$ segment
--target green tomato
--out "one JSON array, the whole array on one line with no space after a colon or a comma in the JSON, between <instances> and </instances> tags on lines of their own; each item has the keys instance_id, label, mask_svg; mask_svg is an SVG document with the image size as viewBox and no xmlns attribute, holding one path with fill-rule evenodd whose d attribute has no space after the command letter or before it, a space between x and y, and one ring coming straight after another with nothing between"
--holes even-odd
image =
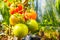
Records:
<instances>
[{"instance_id":1,"label":"green tomato","mask_svg":"<svg viewBox=\"0 0 60 40\"><path fill-rule=\"evenodd\" d=\"M33 32L37 30L38 30L38 22L37 24L36 20L32 20L32 19L28 21L27 24L30 31Z\"/></svg>"},{"instance_id":2,"label":"green tomato","mask_svg":"<svg viewBox=\"0 0 60 40\"><path fill-rule=\"evenodd\" d=\"M28 27L24 24L16 24L13 28L13 34L16 36L21 38L27 35L28 33Z\"/></svg>"}]
</instances>

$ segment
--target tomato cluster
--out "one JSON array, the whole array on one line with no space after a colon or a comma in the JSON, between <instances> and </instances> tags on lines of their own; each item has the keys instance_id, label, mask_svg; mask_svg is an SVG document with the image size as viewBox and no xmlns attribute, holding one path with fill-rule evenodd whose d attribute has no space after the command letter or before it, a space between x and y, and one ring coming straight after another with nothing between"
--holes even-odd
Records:
<instances>
[{"instance_id":1,"label":"tomato cluster","mask_svg":"<svg viewBox=\"0 0 60 40\"><path fill-rule=\"evenodd\" d=\"M33 10L35 9L30 8L32 9L29 9L25 10L23 5L21 3L17 3L15 6L15 4L11 4L10 6L10 10L9 10L11 17L10 15L10 20L9 20L11 25L15 25L16 23L23 22L23 24L26 20L27 21L31 19L36 20L37 16L37 13ZM28 12L28 10L29 10L29 11ZM17 15L17 16L16 17L16 15ZM18 15L19 15L19 16L18 17ZM19 20L18 21L18 19L19 19Z\"/></svg>"},{"instance_id":2,"label":"tomato cluster","mask_svg":"<svg viewBox=\"0 0 60 40\"><path fill-rule=\"evenodd\" d=\"M21 15L23 12L23 5L22 4L18 4L16 8L14 8L14 7L10 9L10 14L20 13Z\"/></svg>"}]
</instances>

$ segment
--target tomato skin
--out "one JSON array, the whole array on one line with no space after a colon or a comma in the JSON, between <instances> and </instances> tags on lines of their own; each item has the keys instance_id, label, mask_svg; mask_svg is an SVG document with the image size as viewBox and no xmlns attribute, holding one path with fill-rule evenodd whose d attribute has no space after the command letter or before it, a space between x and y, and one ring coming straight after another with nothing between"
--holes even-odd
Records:
<instances>
[{"instance_id":1,"label":"tomato skin","mask_svg":"<svg viewBox=\"0 0 60 40\"><path fill-rule=\"evenodd\" d=\"M23 11L20 11L17 13L22 14L23 14Z\"/></svg>"},{"instance_id":2,"label":"tomato skin","mask_svg":"<svg viewBox=\"0 0 60 40\"><path fill-rule=\"evenodd\" d=\"M29 13L25 13L25 17L27 20L30 19L30 15L32 14Z\"/></svg>"},{"instance_id":3,"label":"tomato skin","mask_svg":"<svg viewBox=\"0 0 60 40\"><path fill-rule=\"evenodd\" d=\"M22 6L21 7L20 5L19 10L22 10Z\"/></svg>"},{"instance_id":4,"label":"tomato skin","mask_svg":"<svg viewBox=\"0 0 60 40\"><path fill-rule=\"evenodd\" d=\"M27 24L30 31L33 32L37 30L38 30L38 24L36 20L31 19L27 21Z\"/></svg>"},{"instance_id":5,"label":"tomato skin","mask_svg":"<svg viewBox=\"0 0 60 40\"><path fill-rule=\"evenodd\" d=\"M31 18L31 19L35 19L36 21L37 15L36 13L32 13Z\"/></svg>"},{"instance_id":6,"label":"tomato skin","mask_svg":"<svg viewBox=\"0 0 60 40\"><path fill-rule=\"evenodd\" d=\"M18 4L17 6L18 6L20 12L23 8L22 4Z\"/></svg>"},{"instance_id":7,"label":"tomato skin","mask_svg":"<svg viewBox=\"0 0 60 40\"><path fill-rule=\"evenodd\" d=\"M16 9L15 7L15 12L18 12L19 10L18 6Z\"/></svg>"},{"instance_id":8,"label":"tomato skin","mask_svg":"<svg viewBox=\"0 0 60 40\"><path fill-rule=\"evenodd\" d=\"M18 17L20 16L16 17L15 13L14 15L11 15L9 19L10 24L13 25L17 24L20 20Z\"/></svg>"},{"instance_id":9,"label":"tomato skin","mask_svg":"<svg viewBox=\"0 0 60 40\"><path fill-rule=\"evenodd\" d=\"M11 15L9 19L9 21L11 25L15 25L16 23L17 18L13 15Z\"/></svg>"},{"instance_id":10,"label":"tomato skin","mask_svg":"<svg viewBox=\"0 0 60 40\"><path fill-rule=\"evenodd\" d=\"M28 19L26 20L31 19L32 19L36 20L37 16L36 12L26 12L25 15L25 19Z\"/></svg>"},{"instance_id":11,"label":"tomato skin","mask_svg":"<svg viewBox=\"0 0 60 40\"><path fill-rule=\"evenodd\" d=\"M26 36L28 33L28 27L24 24L20 23L22 24L18 23L20 24L17 24L14 26L12 31L14 35L21 38Z\"/></svg>"},{"instance_id":12,"label":"tomato skin","mask_svg":"<svg viewBox=\"0 0 60 40\"><path fill-rule=\"evenodd\" d=\"M17 8L16 6L15 8L13 3L10 9L13 9L11 10L10 10L10 14L12 14L12 15L16 13L23 14L23 5L21 4L17 4Z\"/></svg>"}]
</instances>

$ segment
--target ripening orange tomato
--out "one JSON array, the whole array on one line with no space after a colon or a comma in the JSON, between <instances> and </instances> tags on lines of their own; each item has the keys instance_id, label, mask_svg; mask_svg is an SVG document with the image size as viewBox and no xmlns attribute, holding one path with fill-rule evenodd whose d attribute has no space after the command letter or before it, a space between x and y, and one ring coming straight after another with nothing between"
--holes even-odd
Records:
<instances>
[{"instance_id":1,"label":"ripening orange tomato","mask_svg":"<svg viewBox=\"0 0 60 40\"><path fill-rule=\"evenodd\" d=\"M31 15L31 19L36 19L37 18L37 14L34 12L32 12Z\"/></svg>"},{"instance_id":2,"label":"ripening orange tomato","mask_svg":"<svg viewBox=\"0 0 60 40\"><path fill-rule=\"evenodd\" d=\"M32 19L36 20L37 16L37 15L35 11L30 11L32 12L26 12L25 14L25 18L28 19Z\"/></svg>"},{"instance_id":3,"label":"ripening orange tomato","mask_svg":"<svg viewBox=\"0 0 60 40\"><path fill-rule=\"evenodd\" d=\"M25 20L30 19L31 13L26 12L25 15L25 19L27 19Z\"/></svg>"}]
</instances>

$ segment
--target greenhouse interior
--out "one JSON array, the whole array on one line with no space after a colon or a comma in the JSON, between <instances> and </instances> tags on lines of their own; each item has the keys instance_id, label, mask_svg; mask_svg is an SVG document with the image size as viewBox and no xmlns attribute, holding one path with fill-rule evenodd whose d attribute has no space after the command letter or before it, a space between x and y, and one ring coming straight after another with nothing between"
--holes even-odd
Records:
<instances>
[{"instance_id":1,"label":"greenhouse interior","mask_svg":"<svg viewBox=\"0 0 60 40\"><path fill-rule=\"evenodd\" d=\"M0 0L0 40L60 40L60 0Z\"/></svg>"}]
</instances>

